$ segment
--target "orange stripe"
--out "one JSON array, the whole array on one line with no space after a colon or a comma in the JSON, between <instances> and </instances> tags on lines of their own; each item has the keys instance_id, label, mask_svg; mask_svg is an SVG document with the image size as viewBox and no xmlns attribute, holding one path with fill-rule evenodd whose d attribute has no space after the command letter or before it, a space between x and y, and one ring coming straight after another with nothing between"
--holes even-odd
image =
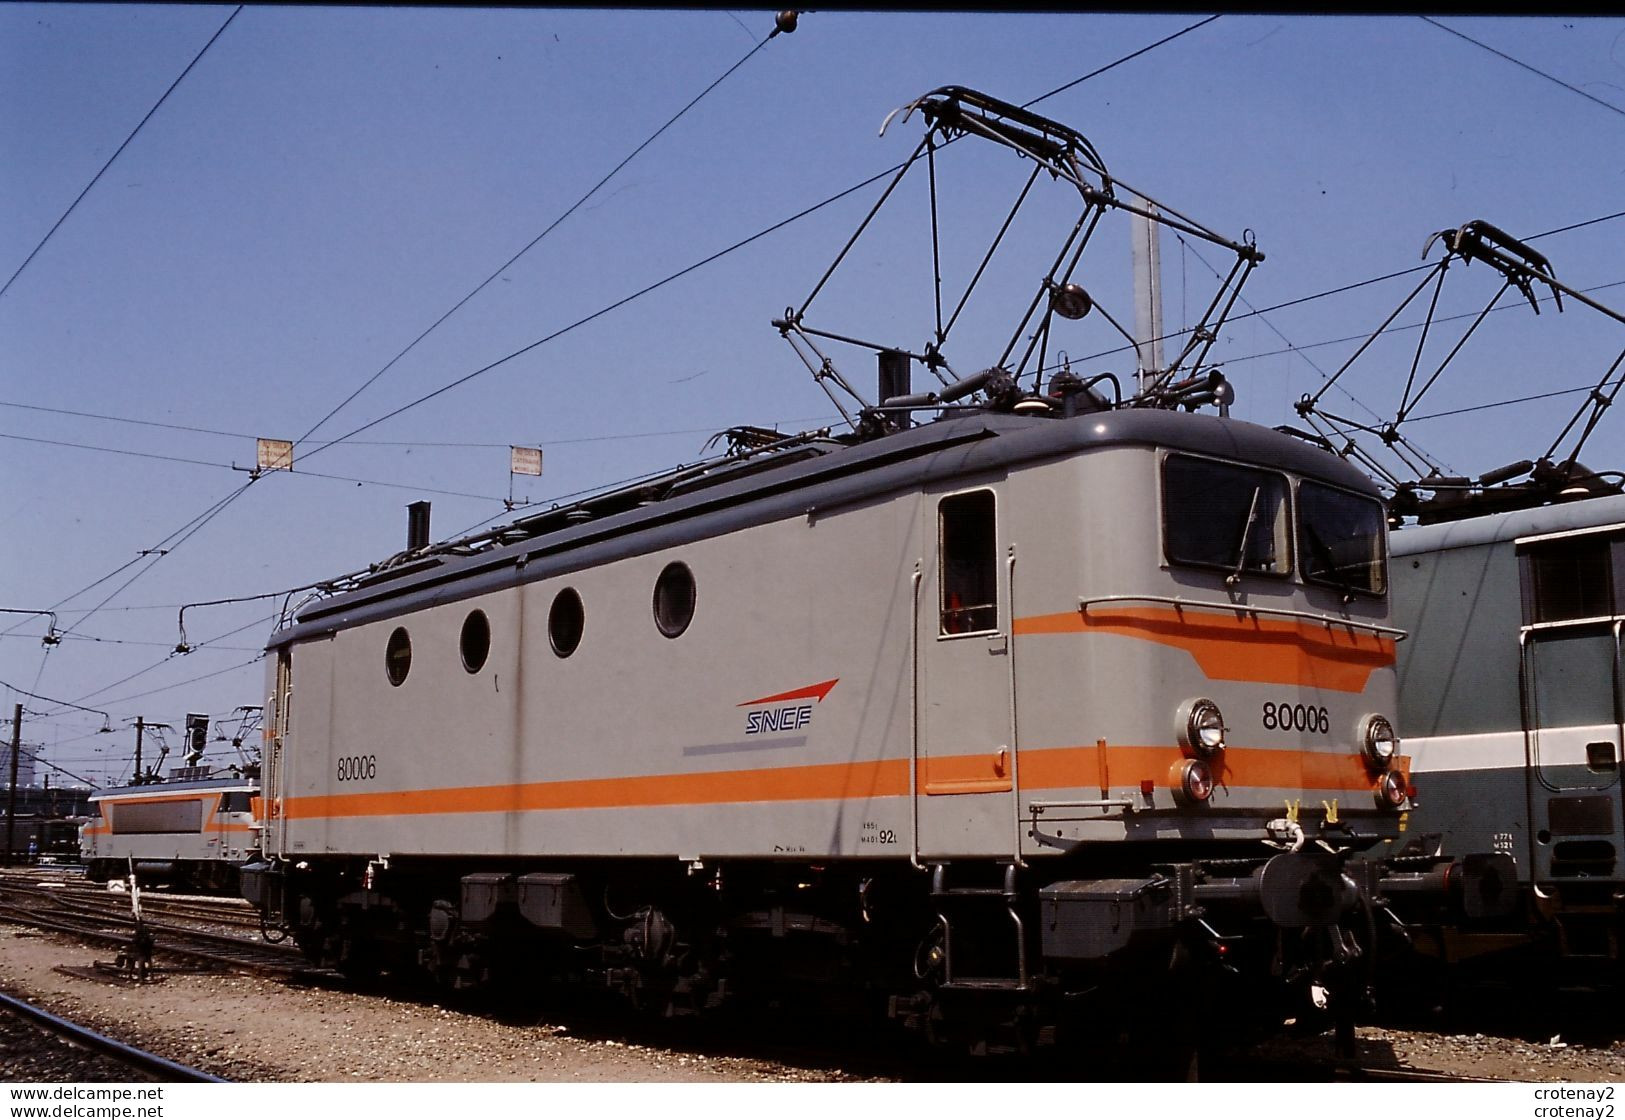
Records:
<instances>
[{"instance_id":1,"label":"orange stripe","mask_svg":"<svg viewBox=\"0 0 1625 1120\"><path fill-rule=\"evenodd\" d=\"M1014 632L1021 635L1108 633L1132 637L1186 650L1209 679L1294 685L1348 692L1362 692L1372 671L1395 664L1395 647L1393 639L1332 624L1244 615L1238 616L1187 609L1139 607L1093 607L1087 610L1015 619Z\"/></svg>"},{"instance_id":2,"label":"orange stripe","mask_svg":"<svg viewBox=\"0 0 1625 1120\"><path fill-rule=\"evenodd\" d=\"M285 817L305 820L377 816L734 804L781 801L858 800L908 796L908 759L892 759L869 762L693 774L663 775L437 789L289 797L285 801ZM1228 747L1215 769L1222 784L1230 788L1323 791L1370 791L1374 784L1358 754L1332 754L1260 748ZM1029 749L1019 755L1023 790L1085 788L1101 773L1099 746ZM1000 777L990 755L922 758L922 790L928 793L1000 792L1012 789L1009 777ZM1111 785L1136 787L1146 778L1165 788L1170 766L1184 756L1176 746L1107 747Z\"/></svg>"},{"instance_id":3,"label":"orange stripe","mask_svg":"<svg viewBox=\"0 0 1625 1120\"><path fill-rule=\"evenodd\" d=\"M742 802L863 799L908 795L908 759L891 759L878 761L724 772L595 779L445 789L291 797L285 799L285 817L292 819L367 816L724 804Z\"/></svg>"},{"instance_id":4,"label":"orange stripe","mask_svg":"<svg viewBox=\"0 0 1625 1120\"><path fill-rule=\"evenodd\" d=\"M1024 790L1080 788L1091 784L1092 777L1107 788L1139 785L1149 779L1159 787L1165 786L1170 768L1185 756L1177 746L1107 746L1103 763L1099 746L1071 747L1023 750L1020 754L1021 785ZM1254 747L1229 746L1214 761L1215 778L1222 786L1240 789L1298 789L1318 791L1371 791L1375 783L1359 753L1325 753ZM1407 768L1409 759L1396 759L1395 767ZM1104 767L1107 777L1096 778Z\"/></svg>"}]
</instances>

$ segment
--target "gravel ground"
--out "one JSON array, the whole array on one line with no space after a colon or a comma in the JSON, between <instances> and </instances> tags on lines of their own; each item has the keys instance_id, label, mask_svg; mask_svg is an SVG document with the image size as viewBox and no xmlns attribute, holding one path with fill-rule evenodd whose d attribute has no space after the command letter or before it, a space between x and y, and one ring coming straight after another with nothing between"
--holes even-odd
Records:
<instances>
[{"instance_id":1,"label":"gravel ground","mask_svg":"<svg viewBox=\"0 0 1625 1120\"><path fill-rule=\"evenodd\" d=\"M112 955L61 936L0 926L0 989L115 1038L236 1082L759 1082L864 1080L837 1070L810 1070L759 1058L701 1055L574 1034L554 1023L515 1024L439 1006L367 994L297 986L251 977L177 972L145 987L63 975L56 966L86 966ZM8 1066L0 1066L0 1080L14 1076Z\"/></svg>"},{"instance_id":2,"label":"gravel ground","mask_svg":"<svg viewBox=\"0 0 1625 1120\"><path fill-rule=\"evenodd\" d=\"M1044 1071L974 1062L911 1064L849 1046L817 1056L811 1050L751 1044L716 1046L684 1026L611 1037L580 1017L555 1015L528 1021L370 993L297 986L252 977L176 972L151 985L136 986L63 974L57 966L86 966L111 954L59 936L0 925L0 989L114 1037L231 1080L258 1082L546 1082L550 1083L978 1081L1007 1078L1073 1080L1076 1071ZM1361 1057L1366 1065L1535 1082L1625 1082L1625 1029L1593 1028L1585 1038L1525 1038L1499 1031L1458 1027L1454 1033L1363 1026L1358 1034ZM63 1044L42 1044L34 1027L0 1027L0 1080L62 1081L129 1080L128 1075ZM1229 1064L1204 1066L1203 1077L1221 1081L1304 1080L1303 1057L1323 1058L1331 1048L1326 1036L1275 1042Z\"/></svg>"}]
</instances>

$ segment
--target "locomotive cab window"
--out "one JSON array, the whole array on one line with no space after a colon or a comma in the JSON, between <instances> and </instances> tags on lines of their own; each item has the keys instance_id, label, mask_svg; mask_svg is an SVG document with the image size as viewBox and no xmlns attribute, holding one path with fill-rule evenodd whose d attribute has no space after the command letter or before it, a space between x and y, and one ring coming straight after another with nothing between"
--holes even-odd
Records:
<instances>
[{"instance_id":1,"label":"locomotive cab window","mask_svg":"<svg viewBox=\"0 0 1625 1120\"><path fill-rule=\"evenodd\" d=\"M946 497L939 503L939 541L940 635L948 635L992 631L998 626L995 494L986 490Z\"/></svg>"},{"instance_id":2,"label":"locomotive cab window","mask_svg":"<svg viewBox=\"0 0 1625 1120\"><path fill-rule=\"evenodd\" d=\"M1380 503L1369 498L1307 480L1300 483L1298 497L1300 563L1306 580L1329 585L1349 593L1381 596L1387 589L1383 547L1385 518Z\"/></svg>"},{"instance_id":3,"label":"locomotive cab window","mask_svg":"<svg viewBox=\"0 0 1625 1120\"><path fill-rule=\"evenodd\" d=\"M1611 571L1610 540L1604 536L1586 536L1543 542L1526 547L1526 620L1536 623L1554 622L1585 618L1608 617L1615 613Z\"/></svg>"},{"instance_id":4,"label":"locomotive cab window","mask_svg":"<svg viewBox=\"0 0 1625 1120\"><path fill-rule=\"evenodd\" d=\"M253 795L250 791L233 791L222 794L219 810L222 813L246 813L251 811L251 802Z\"/></svg>"},{"instance_id":5,"label":"locomotive cab window","mask_svg":"<svg viewBox=\"0 0 1625 1120\"><path fill-rule=\"evenodd\" d=\"M1291 572L1288 487L1286 476L1267 471L1181 455L1169 455L1163 464L1163 539L1165 555L1169 563L1221 569L1232 575L1252 574L1282 576Z\"/></svg>"}]
</instances>

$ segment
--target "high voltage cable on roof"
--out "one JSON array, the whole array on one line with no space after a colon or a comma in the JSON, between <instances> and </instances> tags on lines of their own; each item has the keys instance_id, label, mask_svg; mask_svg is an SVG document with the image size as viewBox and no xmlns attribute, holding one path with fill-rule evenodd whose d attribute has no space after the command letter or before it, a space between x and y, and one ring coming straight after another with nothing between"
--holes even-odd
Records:
<instances>
[{"instance_id":1,"label":"high voltage cable on roof","mask_svg":"<svg viewBox=\"0 0 1625 1120\"><path fill-rule=\"evenodd\" d=\"M37 246L28 255L0 290L2 298L16 280L88 193L146 124L242 10L241 4L231 14L140 121L48 231Z\"/></svg>"}]
</instances>

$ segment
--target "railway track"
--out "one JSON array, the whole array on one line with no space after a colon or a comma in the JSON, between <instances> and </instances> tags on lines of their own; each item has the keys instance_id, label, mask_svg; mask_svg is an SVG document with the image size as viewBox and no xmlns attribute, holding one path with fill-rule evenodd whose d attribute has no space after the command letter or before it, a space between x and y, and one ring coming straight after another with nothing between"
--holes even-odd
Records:
<instances>
[{"instance_id":1,"label":"railway track","mask_svg":"<svg viewBox=\"0 0 1625 1120\"><path fill-rule=\"evenodd\" d=\"M258 930L259 924L258 914L241 899L210 899L198 897L178 898L153 894L143 891L140 896L140 903L144 913L219 926ZM67 886L59 889L59 897L79 902L86 907L103 907L115 912L129 909L129 895L85 886Z\"/></svg>"},{"instance_id":2,"label":"railway track","mask_svg":"<svg viewBox=\"0 0 1625 1120\"><path fill-rule=\"evenodd\" d=\"M196 1083L225 1083L225 1079L170 1060L103 1035L81 1024L63 1018L34 1005L0 992L0 1013L24 1021L113 1061L125 1069L156 1081Z\"/></svg>"},{"instance_id":3,"label":"railway track","mask_svg":"<svg viewBox=\"0 0 1625 1120\"><path fill-rule=\"evenodd\" d=\"M119 911L119 901L127 905L128 899L96 892L65 892L52 885L21 884L12 879L0 884L0 920L69 934L100 944L122 949L130 946L138 924L132 914ZM153 939L153 956L165 955L209 967L225 968L283 979L315 975L303 957L292 948L201 928L148 919L142 923ZM210 913L197 920L214 923L216 918Z\"/></svg>"},{"instance_id":4,"label":"railway track","mask_svg":"<svg viewBox=\"0 0 1625 1120\"><path fill-rule=\"evenodd\" d=\"M314 980L343 991L348 986L331 974L314 972L296 952L260 941L171 924L167 918L215 923L218 909L227 912L241 904L218 907L213 900L161 899L172 906L154 908L152 895L141 894L147 929L156 935L155 953L159 956L281 979ZM796 1041L774 1046L764 1041L772 1031L716 1029L716 1024L704 1031L700 1052L773 1059L801 1068L840 1068L884 1080L963 1079L967 1069L958 1061L943 1065L943 1055L910 1059L897 1054L891 1046L831 1045L827 1034L817 1030ZM99 944L120 947L128 945L135 924L127 911L129 896L79 887L70 881L41 883L0 875L0 919L65 933ZM1303 1053L1286 1056L1248 1056L1202 1065L1201 1080L1232 1081L1350 1083L1493 1083L1498 1079L1392 1066L1391 1059L1356 1065L1335 1060L1328 1049L1324 1054ZM625 1019L606 1010L564 1015L574 1034L589 1037L640 1039L646 1045L686 1050L696 1043L691 1025L669 1038L659 1026L629 1029ZM1024 1080L1075 1080L1077 1069L1018 1059L1013 1062L992 1060L971 1079L1019 1077ZM151 914L163 909L166 921L152 921ZM500 1007L494 1017L506 1018Z\"/></svg>"},{"instance_id":5,"label":"railway track","mask_svg":"<svg viewBox=\"0 0 1625 1120\"><path fill-rule=\"evenodd\" d=\"M140 897L143 908L153 913L205 922L216 925L258 929L258 916L245 900L233 896L177 895L143 887ZM82 872L73 868L0 869L0 891L9 886L48 888L61 892L62 896L82 899L91 905L101 904L116 909L128 908L128 894L86 881Z\"/></svg>"}]
</instances>

